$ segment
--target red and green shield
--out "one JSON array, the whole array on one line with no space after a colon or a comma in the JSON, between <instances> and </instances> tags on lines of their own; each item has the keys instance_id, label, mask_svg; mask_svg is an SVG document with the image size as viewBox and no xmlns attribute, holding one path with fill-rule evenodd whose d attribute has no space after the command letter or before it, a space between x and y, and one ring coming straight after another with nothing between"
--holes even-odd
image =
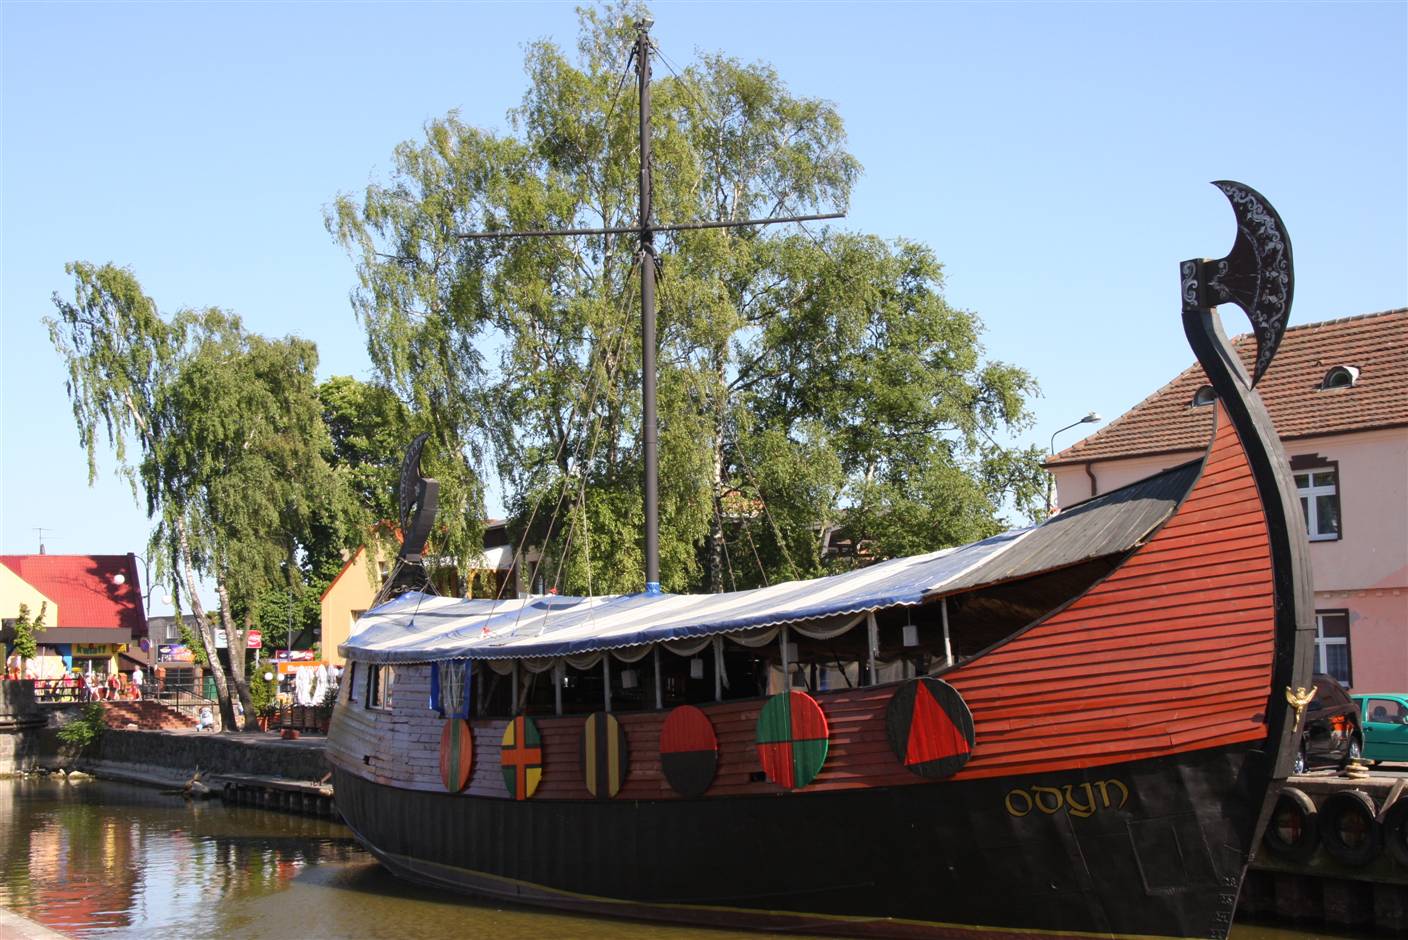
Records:
<instances>
[{"instance_id":1,"label":"red and green shield","mask_svg":"<svg viewBox=\"0 0 1408 940\"><path fill-rule=\"evenodd\" d=\"M764 706L757 722L756 739L761 764L768 779L780 786L790 789L800 788L809 784L820 770L827 756L829 731L825 716L817 702L805 692L794 690L771 697Z\"/></svg>"},{"instance_id":2,"label":"red and green shield","mask_svg":"<svg viewBox=\"0 0 1408 940\"><path fill-rule=\"evenodd\" d=\"M940 679L925 677L906 682L896 690L887 708L886 721L887 737L894 753L907 769L921 776L937 779L949 777L963 767L970 758L976 740L971 712L957 690Z\"/></svg>"},{"instance_id":3,"label":"red and green shield","mask_svg":"<svg viewBox=\"0 0 1408 940\"><path fill-rule=\"evenodd\" d=\"M444 723L440 739L439 764L441 778L447 790L451 792L458 792L464 789L469 779L473 761L473 747L472 732L468 723L460 719L452 719Z\"/></svg>"},{"instance_id":4,"label":"red and green shield","mask_svg":"<svg viewBox=\"0 0 1408 940\"><path fill-rule=\"evenodd\" d=\"M516 800L523 800L532 797L542 777L542 753L541 738L535 722L528 716L518 716L511 720L504 731L500 754L501 769L510 797Z\"/></svg>"},{"instance_id":5,"label":"red and green shield","mask_svg":"<svg viewBox=\"0 0 1408 940\"><path fill-rule=\"evenodd\" d=\"M607 799L616 795L626 778L629 764L627 737L615 716L605 712L598 712L589 716L585 724L581 741L581 763L586 786L591 795L599 799Z\"/></svg>"},{"instance_id":6,"label":"red and green shield","mask_svg":"<svg viewBox=\"0 0 1408 940\"><path fill-rule=\"evenodd\" d=\"M712 723L702 710L689 704L673 709L662 726L660 737L660 748L662 768L667 781L676 792L688 798L698 798L706 792L715 775L718 759L718 742Z\"/></svg>"}]
</instances>

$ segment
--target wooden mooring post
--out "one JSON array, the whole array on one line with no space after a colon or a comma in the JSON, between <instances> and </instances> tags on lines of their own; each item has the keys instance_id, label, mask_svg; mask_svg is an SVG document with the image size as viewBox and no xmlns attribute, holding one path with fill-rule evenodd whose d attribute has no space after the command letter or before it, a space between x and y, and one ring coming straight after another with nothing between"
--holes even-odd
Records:
<instances>
[{"instance_id":1,"label":"wooden mooring post","mask_svg":"<svg viewBox=\"0 0 1408 940\"><path fill-rule=\"evenodd\" d=\"M236 774L219 775L221 797L224 802L276 810L289 813L337 819L338 815L335 805L333 787L325 783Z\"/></svg>"}]
</instances>

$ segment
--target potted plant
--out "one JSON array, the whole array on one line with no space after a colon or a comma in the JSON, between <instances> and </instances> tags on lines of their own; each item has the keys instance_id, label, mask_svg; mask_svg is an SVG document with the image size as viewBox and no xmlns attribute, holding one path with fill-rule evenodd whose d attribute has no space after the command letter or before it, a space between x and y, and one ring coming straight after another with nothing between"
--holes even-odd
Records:
<instances>
[{"instance_id":1,"label":"potted plant","mask_svg":"<svg viewBox=\"0 0 1408 940\"><path fill-rule=\"evenodd\" d=\"M254 708L256 725L262 731L267 731L278 709L277 696L277 689L272 673L256 673L249 682L251 702Z\"/></svg>"},{"instance_id":2,"label":"potted plant","mask_svg":"<svg viewBox=\"0 0 1408 940\"><path fill-rule=\"evenodd\" d=\"M337 699L337 687L329 684L322 699L315 708L315 714L316 726L321 733L326 734L329 730L332 713Z\"/></svg>"}]
</instances>

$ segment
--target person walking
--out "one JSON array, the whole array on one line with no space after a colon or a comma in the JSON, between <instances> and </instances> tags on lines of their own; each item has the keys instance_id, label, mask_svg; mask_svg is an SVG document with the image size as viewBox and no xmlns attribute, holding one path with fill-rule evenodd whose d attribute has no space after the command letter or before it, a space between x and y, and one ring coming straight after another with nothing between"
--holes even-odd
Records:
<instances>
[{"instance_id":1,"label":"person walking","mask_svg":"<svg viewBox=\"0 0 1408 940\"><path fill-rule=\"evenodd\" d=\"M133 690L133 701L140 701L142 698L142 686L145 677L139 664L132 670L131 679Z\"/></svg>"}]
</instances>

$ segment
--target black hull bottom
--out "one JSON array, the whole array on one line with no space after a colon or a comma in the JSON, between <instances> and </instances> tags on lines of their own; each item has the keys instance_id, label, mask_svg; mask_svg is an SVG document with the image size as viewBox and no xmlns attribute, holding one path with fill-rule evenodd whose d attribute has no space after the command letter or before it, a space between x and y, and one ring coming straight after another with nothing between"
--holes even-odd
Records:
<instances>
[{"instance_id":1,"label":"black hull bottom","mask_svg":"<svg viewBox=\"0 0 1408 940\"><path fill-rule=\"evenodd\" d=\"M403 790L335 771L336 803L362 842L397 875L479 895L590 913L747 928L880 936L1028 936L1221 937L1228 931L1266 788L1263 754L1248 745L1048 775L901 787L685 801L513 801Z\"/></svg>"}]
</instances>

